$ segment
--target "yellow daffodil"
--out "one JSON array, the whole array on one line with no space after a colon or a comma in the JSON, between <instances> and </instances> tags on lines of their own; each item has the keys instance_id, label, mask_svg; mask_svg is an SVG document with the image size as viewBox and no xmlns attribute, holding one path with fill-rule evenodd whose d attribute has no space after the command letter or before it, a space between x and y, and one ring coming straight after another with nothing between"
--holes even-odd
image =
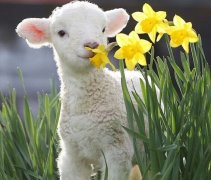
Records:
<instances>
[{"instance_id":1,"label":"yellow daffodil","mask_svg":"<svg viewBox=\"0 0 211 180\"><path fill-rule=\"evenodd\" d=\"M169 34L171 39L170 42L171 47L177 47L181 45L188 54L189 50L189 43L193 43L198 41L199 40L197 35L195 31L194 31L192 27L192 23L191 22L187 22L187 24L180 16L176 15L175 15L173 19L174 26L170 27L168 31L168 35Z\"/></svg>"},{"instance_id":2,"label":"yellow daffodil","mask_svg":"<svg viewBox=\"0 0 211 180\"><path fill-rule=\"evenodd\" d=\"M110 62L110 61L108 57L108 52L104 45L100 45L96 48L94 49L88 48L90 47L85 47L86 50L89 50L93 52L94 53L96 54L91 58L89 58L91 63L97 68L99 68L97 69L104 68L108 63L112 68L114 71L115 69L114 65Z\"/></svg>"},{"instance_id":3,"label":"yellow daffodil","mask_svg":"<svg viewBox=\"0 0 211 180\"><path fill-rule=\"evenodd\" d=\"M165 29L168 27L168 23L166 19L166 12L162 11L155 12L149 4L145 3L143 6L143 12L136 12L132 14L132 16L138 23L135 28L135 30L138 34L142 34L147 33L152 42L154 43L156 39L156 33L159 33L159 35L157 39L157 41L161 39L162 35L165 33Z\"/></svg>"},{"instance_id":4,"label":"yellow daffodil","mask_svg":"<svg viewBox=\"0 0 211 180\"><path fill-rule=\"evenodd\" d=\"M117 43L120 47L120 49L119 49L115 52L114 57L118 59L125 59L126 65L128 70L132 70L134 69L136 64L138 63L144 66L146 66L146 59L144 54L150 50L152 45L149 41L142 39L139 38L138 34L134 31L133 31L128 35L121 33L116 36L116 39Z\"/></svg>"}]
</instances>

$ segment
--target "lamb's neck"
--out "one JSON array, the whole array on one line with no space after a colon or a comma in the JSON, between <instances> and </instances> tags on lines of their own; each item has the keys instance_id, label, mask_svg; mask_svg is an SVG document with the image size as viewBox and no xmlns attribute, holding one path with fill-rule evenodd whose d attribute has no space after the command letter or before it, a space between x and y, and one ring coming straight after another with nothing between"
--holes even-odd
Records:
<instances>
[{"instance_id":1,"label":"lamb's neck","mask_svg":"<svg viewBox=\"0 0 211 180\"><path fill-rule=\"evenodd\" d=\"M121 86L118 80L112 76L114 74L107 69L99 70L94 68L85 74L81 73L77 74L62 74L61 79L61 94L62 108L62 112L68 112L68 117L78 115L97 112L98 115L102 113L117 113L118 109L122 112L124 109L124 105L123 100L120 93L118 93L121 88ZM112 111L115 109L115 112ZM117 103L110 103L115 102Z\"/></svg>"},{"instance_id":2,"label":"lamb's neck","mask_svg":"<svg viewBox=\"0 0 211 180\"><path fill-rule=\"evenodd\" d=\"M67 71L63 71L58 74L60 74L61 84L61 89L63 93L68 93L75 92L78 90L82 93L86 93L89 91L95 91L94 87L95 88L98 90L104 89L103 88L103 86L108 85L108 78L104 70L100 70L93 68L85 72L81 72L75 73L77 72L72 72L71 70ZM78 93L74 93L75 95Z\"/></svg>"}]
</instances>

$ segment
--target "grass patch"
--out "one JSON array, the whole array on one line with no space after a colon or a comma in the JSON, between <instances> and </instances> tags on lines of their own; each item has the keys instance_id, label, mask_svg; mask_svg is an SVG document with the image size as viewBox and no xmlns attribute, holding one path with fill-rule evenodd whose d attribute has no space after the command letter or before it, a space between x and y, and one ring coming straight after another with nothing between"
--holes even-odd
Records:
<instances>
[{"instance_id":1,"label":"grass patch","mask_svg":"<svg viewBox=\"0 0 211 180\"><path fill-rule=\"evenodd\" d=\"M141 72L145 78L146 83L140 80L140 85L143 92L143 99L140 98L135 90L132 92L135 102L132 101L125 82L124 66L121 62L122 84L123 92L127 111L129 128L127 130L133 138L136 159L143 175L143 180L200 180L207 180L211 179L211 74L210 67L206 61L202 47L201 42L191 46L191 54L185 54L181 52L180 59L175 59L173 52L169 45L168 39L166 39L169 56L161 58L160 57L154 58L153 48L151 52L151 61L148 68ZM140 152L136 143L138 139L144 140L144 152ZM143 111L148 117L148 124L144 124L144 120ZM156 92L156 85L160 90L160 97ZM178 61L182 61L182 68L177 65ZM149 130L147 133L144 126L148 126ZM139 131L134 130L136 125ZM173 71L173 77L169 74ZM135 103L139 105L135 108Z\"/></svg>"},{"instance_id":2,"label":"grass patch","mask_svg":"<svg viewBox=\"0 0 211 180\"><path fill-rule=\"evenodd\" d=\"M5 180L18 180L22 179L26 180L39 179L52 179L50 180L58 179L58 175L56 165L56 160L58 151L58 147L56 130L60 112L60 103L57 91L53 87L50 94L38 94L39 104L38 114L35 116L33 116L30 108L28 98L26 93L24 97L24 101L23 116L20 116L18 110L16 100L16 93L14 89L10 91L10 95L6 97L1 94L2 107L0 113L0 179Z\"/></svg>"}]
</instances>

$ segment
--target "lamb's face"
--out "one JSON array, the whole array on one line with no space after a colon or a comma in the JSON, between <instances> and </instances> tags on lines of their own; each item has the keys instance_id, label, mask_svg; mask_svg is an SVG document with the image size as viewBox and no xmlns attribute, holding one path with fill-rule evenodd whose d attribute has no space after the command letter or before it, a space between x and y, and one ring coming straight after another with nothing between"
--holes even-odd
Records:
<instances>
[{"instance_id":1,"label":"lamb's face","mask_svg":"<svg viewBox=\"0 0 211 180\"><path fill-rule=\"evenodd\" d=\"M65 61L66 65L70 66L71 68L76 69L87 68L87 66L91 66L88 58L92 57L94 54L84 48L88 46L92 48L96 48L100 44L107 45L107 36L105 32L106 24L106 16L104 12L93 4L89 4L88 7L86 3L84 6L65 6L52 15L51 20L50 31L52 39L51 39L53 47L60 58L60 60Z\"/></svg>"},{"instance_id":2,"label":"lamb's face","mask_svg":"<svg viewBox=\"0 0 211 180\"><path fill-rule=\"evenodd\" d=\"M25 38L28 44L32 47L38 48L44 45L49 45L53 47L55 51L59 58L56 58L59 64L74 70L78 70L79 72L83 69L89 69L91 66L89 58L93 56L92 52L86 50L85 47L96 48L100 44L107 45L107 37L113 37L123 29L126 25L129 19L129 17L125 10L121 9L117 9L106 11L101 10L98 6L87 2L81 1L76 2L67 4L60 8L57 8L49 18L31 18L23 20L17 27L17 32L21 37Z\"/></svg>"}]
</instances>

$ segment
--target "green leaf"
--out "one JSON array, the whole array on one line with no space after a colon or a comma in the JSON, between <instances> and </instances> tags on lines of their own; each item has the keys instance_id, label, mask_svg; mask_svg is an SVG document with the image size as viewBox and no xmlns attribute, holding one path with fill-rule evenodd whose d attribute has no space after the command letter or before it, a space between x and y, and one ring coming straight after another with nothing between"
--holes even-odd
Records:
<instances>
[{"instance_id":1,"label":"green leaf","mask_svg":"<svg viewBox=\"0 0 211 180\"><path fill-rule=\"evenodd\" d=\"M131 135L133 136L131 137L134 137L143 141L146 143L150 143L149 142L148 138L145 136L146 135L140 134L124 126L121 126Z\"/></svg>"}]
</instances>

